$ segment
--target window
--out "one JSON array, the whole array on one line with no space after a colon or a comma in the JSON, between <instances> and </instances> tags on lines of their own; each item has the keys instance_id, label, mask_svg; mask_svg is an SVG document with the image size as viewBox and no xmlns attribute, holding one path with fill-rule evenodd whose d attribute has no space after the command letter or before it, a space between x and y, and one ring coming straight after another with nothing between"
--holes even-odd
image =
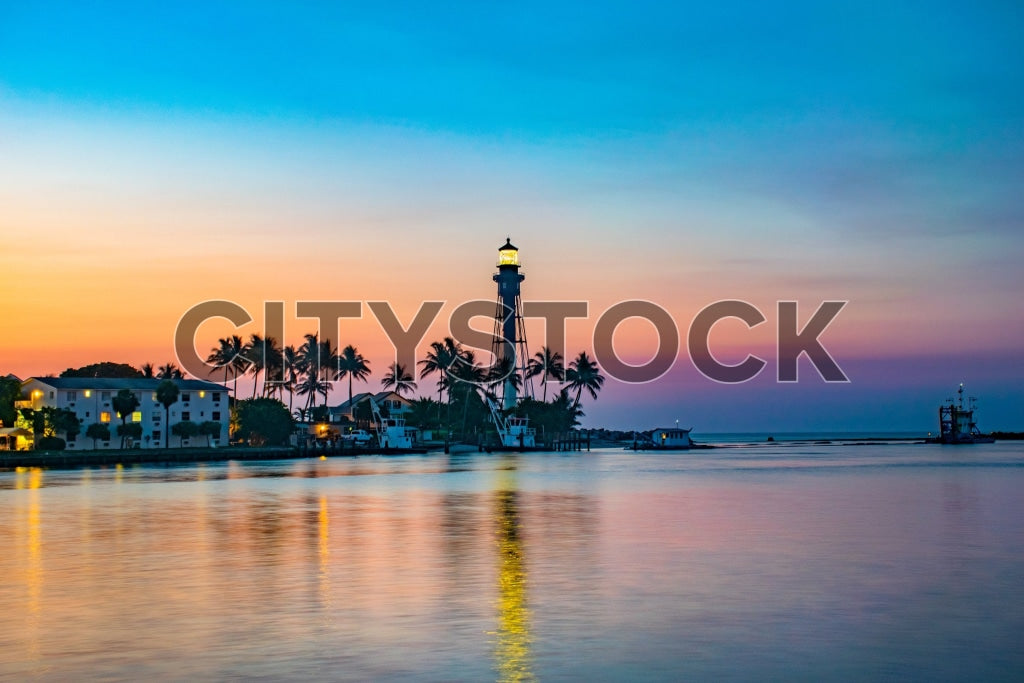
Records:
<instances>
[{"instance_id":1,"label":"window","mask_svg":"<svg viewBox=\"0 0 1024 683\"><path fill-rule=\"evenodd\" d=\"M151 400L154 402L156 402L158 401L158 397L156 392L153 392L151 396Z\"/></svg>"},{"instance_id":2,"label":"window","mask_svg":"<svg viewBox=\"0 0 1024 683\"><path fill-rule=\"evenodd\" d=\"M190 421L190 412L188 411L183 411L182 414L182 421Z\"/></svg>"},{"instance_id":3,"label":"window","mask_svg":"<svg viewBox=\"0 0 1024 683\"><path fill-rule=\"evenodd\" d=\"M199 397L200 399L205 398L206 392L204 391L199 391Z\"/></svg>"},{"instance_id":4,"label":"window","mask_svg":"<svg viewBox=\"0 0 1024 683\"><path fill-rule=\"evenodd\" d=\"M213 411L211 414L211 420L214 421L219 421L220 419L220 412L218 411Z\"/></svg>"},{"instance_id":5,"label":"window","mask_svg":"<svg viewBox=\"0 0 1024 683\"><path fill-rule=\"evenodd\" d=\"M68 391L67 394L67 400L71 402L73 402L77 400L77 391Z\"/></svg>"},{"instance_id":6,"label":"window","mask_svg":"<svg viewBox=\"0 0 1024 683\"><path fill-rule=\"evenodd\" d=\"M152 420L154 424L160 424L161 422L162 417L160 414L156 413L154 414L153 415Z\"/></svg>"},{"instance_id":7,"label":"window","mask_svg":"<svg viewBox=\"0 0 1024 683\"><path fill-rule=\"evenodd\" d=\"M131 417L131 421L137 423L142 421L142 412L140 411L134 411Z\"/></svg>"},{"instance_id":8,"label":"window","mask_svg":"<svg viewBox=\"0 0 1024 683\"><path fill-rule=\"evenodd\" d=\"M54 399L54 391L51 390L49 393L49 397L50 399Z\"/></svg>"},{"instance_id":9,"label":"window","mask_svg":"<svg viewBox=\"0 0 1024 683\"><path fill-rule=\"evenodd\" d=\"M103 391L105 392L101 392L101 400L105 401L109 401L111 397L111 393L108 391Z\"/></svg>"},{"instance_id":10,"label":"window","mask_svg":"<svg viewBox=\"0 0 1024 683\"><path fill-rule=\"evenodd\" d=\"M84 393L84 397L86 398L90 398L92 395L92 391L90 390L85 390Z\"/></svg>"},{"instance_id":11,"label":"window","mask_svg":"<svg viewBox=\"0 0 1024 683\"><path fill-rule=\"evenodd\" d=\"M161 437L161 432L160 430L157 430L153 431L152 436L153 440L159 442L159 441Z\"/></svg>"},{"instance_id":12,"label":"window","mask_svg":"<svg viewBox=\"0 0 1024 683\"><path fill-rule=\"evenodd\" d=\"M109 423L111 420L111 413L108 411L102 411L100 414L100 423Z\"/></svg>"},{"instance_id":13,"label":"window","mask_svg":"<svg viewBox=\"0 0 1024 683\"><path fill-rule=\"evenodd\" d=\"M90 413L91 412L87 411L85 413L85 418L89 418L90 417Z\"/></svg>"},{"instance_id":14,"label":"window","mask_svg":"<svg viewBox=\"0 0 1024 683\"><path fill-rule=\"evenodd\" d=\"M184 392L182 393L181 394L181 398L182 402L186 402L190 401L190 392Z\"/></svg>"},{"instance_id":15,"label":"window","mask_svg":"<svg viewBox=\"0 0 1024 683\"><path fill-rule=\"evenodd\" d=\"M220 393L215 391L212 395L212 399L214 403L219 403L220 401Z\"/></svg>"}]
</instances>

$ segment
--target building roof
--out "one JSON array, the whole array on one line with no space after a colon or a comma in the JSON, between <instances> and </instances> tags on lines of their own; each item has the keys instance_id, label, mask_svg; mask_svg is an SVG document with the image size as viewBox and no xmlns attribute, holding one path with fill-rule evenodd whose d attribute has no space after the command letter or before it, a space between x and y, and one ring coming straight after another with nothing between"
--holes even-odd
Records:
<instances>
[{"instance_id":1,"label":"building roof","mask_svg":"<svg viewBox=\"0 0 1024 683\"><path fill-rule=\"evenodd\" d=\"M398 399L407 403L410 401L393 390L385 390L374 394L367 392L363 392L353 395L351 402L351 406L357 406L372 396L378 403L384 400L391 400ZM336 413L350 410L350 402L347 400L342 403L329 409L332 412Z\"/></svg>"},{"instance_id":2,"label":"building roof","mask_svg":"<svg viewBox=\"0 0 1024 683\"><path fill-rule=\"evenodd\" d=\"M74 390L84 389L117 391L123 389L146 391L155 391L163 380L152 378L70 378L48 377L32 377L24 382L35 381L57 389ZM201 380L189 379L176 379L172 381L178 386L179 390L194 391L200 390L217 391L227 391L225 386L215 383Z\"/></svg>"},{"instance_id":3,"label":"building roof","mask_svg":"<svg viewBox=\"0 0 1024 683\"><path fill-rule=\"evenodd\" d=\"M499 251L509 250L513 250L518 251L518 248L511 244L509 236L503 246L499 247Z\"/></svg>"}]
</instances>

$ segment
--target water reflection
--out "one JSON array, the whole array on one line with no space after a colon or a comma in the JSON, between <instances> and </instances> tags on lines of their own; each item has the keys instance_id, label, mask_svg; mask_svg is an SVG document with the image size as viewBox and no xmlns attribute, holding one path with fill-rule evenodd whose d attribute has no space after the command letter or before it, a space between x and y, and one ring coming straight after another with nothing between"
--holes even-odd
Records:
<instances>
[{"instance_id":1,"label":"water reflection","mask_svg":"<svg viewBox=\"0 0 1024 683\"><path fill-rule=\"evenodd\" d=\"M519 510L519 494L515 486L515 471L505 469L499 472L500 482L495 498L496 519L499 555L499 626L495 651L495 658L500 682L535 680L531 667L531 656L530 613L527 601L527 580Z\"/></svg>"},{"instance_id":2,"label":"water reflection","mask_svg":"<svg viewBox=\"0 0 1024 683\"><path fill-rule=\"evenodd\" d=\"M27 507L24 518L24 540L21 547L24 559L24 582L26 601L26 610L23 634L27 657L33 661L38 661L40 646L40 602L43 585L43 559L40 511L40 490L43 484L43 470L39 468L17 468L15 489L28 489Z\"/></svg>"}]
</instances>

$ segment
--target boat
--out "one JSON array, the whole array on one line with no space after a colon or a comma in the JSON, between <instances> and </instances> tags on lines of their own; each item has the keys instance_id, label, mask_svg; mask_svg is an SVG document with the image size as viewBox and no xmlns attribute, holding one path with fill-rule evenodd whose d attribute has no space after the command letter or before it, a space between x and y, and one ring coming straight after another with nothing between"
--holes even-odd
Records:
<instances>
[{"instance_id":1,"label":"boat","mask_svg":"<svg viewBox=\"0 0 1024 683\"><path fill-rule=\"evenodd\" d=\"M498 449L527 450L536 448L536 429L529 427L529 417L509 416L503 416L491 398L487 396L487 401L498 436L499 442Z\"/></svg>"},{"instance_id":2,"label":"boat","mask_svg":"<svg viewBox=\"0 0 1024 683\"><path fill-rule=\"evenodd\" d=\"M396 451L406 451L412 449L412 440L407 431L404 418L394 417L383 417L374 399L370 397L369 401L377 428L378 445L381 450Z\"/></svg>"},{"instance_id":3,"label":"boat","mask_svg":"<svg viewBox=\"0 0 1024 683\"><path fill-rule=\"evenodd\" d=\"M974 416L976 397L969 397L966 408L964 402L964 386L961 382L958 391L958 398L956 402L952 399L947 399L948 403L941 405L938 410L939 420L939 435L930 442L953 445L985 443L994 443L995 439L989 435L981 433L977 426Z\"/></svg>"}]
</instances>

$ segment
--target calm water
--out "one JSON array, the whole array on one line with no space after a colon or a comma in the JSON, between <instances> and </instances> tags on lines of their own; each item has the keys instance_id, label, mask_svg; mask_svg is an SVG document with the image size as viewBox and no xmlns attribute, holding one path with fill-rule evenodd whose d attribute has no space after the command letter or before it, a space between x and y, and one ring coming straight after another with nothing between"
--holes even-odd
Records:
<instances>
[{"instance_id":1,"label":"calm water","mask_svg":"<svg viewBox=\"0 0 1024 683\"><path fill-rule=\"evenodd\" d=\"M392 457L0 473L0 678L74 679L455 680L1021 680L1024 676L1024 443L974 446L775 444L669 454L594 453Z\"/></svg>"}]
</instances>

